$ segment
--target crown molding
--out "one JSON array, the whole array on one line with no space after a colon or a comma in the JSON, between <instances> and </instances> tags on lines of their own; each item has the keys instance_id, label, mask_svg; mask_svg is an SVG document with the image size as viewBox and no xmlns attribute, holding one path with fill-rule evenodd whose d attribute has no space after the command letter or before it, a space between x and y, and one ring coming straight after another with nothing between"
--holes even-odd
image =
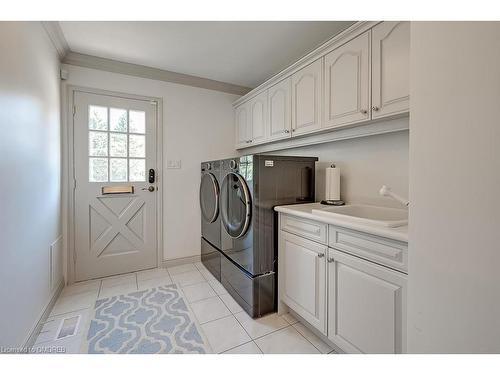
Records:
<instances>
[{"instance_id":1,"label":"crown molding","mask_svg":"<svg viewBox=\"0 0 500 375\"><path fill-rule=\"evenodd\" d=\"M53 21L40 21L43 27L56 50L59 56L60 60L63 60L64 58L70 50L61 28L59 22Z\"/></svg>"},{"instance_id":2,"label":"crown molding","mask_svg":"<svg viewBox=\"0 0 500 375\"><path fill-rule=\"evenodd\" d=\"M358 21L343 31L337 34L281 71L258 86L242 97L237 99L233 104L233 106L237 106L243 103L257 95L271 86L290 76L306 66L356 37L370 29L382 21Z\"/></svg>"},{"instance_id":3,"label":"crown molding","mask_svg":"<svg viewBox=\"0 0 500 375\"><path fill-rule=\"evenodd\" d=\"M228 93L238 95L244 95L252 89L245 87L209 79L175 72L129 63L69 51L66 55L62 62L65 64L78 66L133 76L149 79L157 80L184 85L196 87Z\"/></svg>"}]
</instances>

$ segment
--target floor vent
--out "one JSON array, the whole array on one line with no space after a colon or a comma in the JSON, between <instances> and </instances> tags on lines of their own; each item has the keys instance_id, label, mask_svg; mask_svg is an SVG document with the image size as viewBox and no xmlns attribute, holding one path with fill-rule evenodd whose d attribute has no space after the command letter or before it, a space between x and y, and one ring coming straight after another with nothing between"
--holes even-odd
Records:
<instances>
[{"instance_id":1,"label":"floor vent","mask_svg":"<svg viewBox=\"0 0 500 375\"><path fill-rule=\"evenodd\" d=\"M61 322L55 338L57 340L62 339L76 335L80 323L81 317L81 315L78 315L70 317L64 318Z\"/></svg>"}]
</instances>

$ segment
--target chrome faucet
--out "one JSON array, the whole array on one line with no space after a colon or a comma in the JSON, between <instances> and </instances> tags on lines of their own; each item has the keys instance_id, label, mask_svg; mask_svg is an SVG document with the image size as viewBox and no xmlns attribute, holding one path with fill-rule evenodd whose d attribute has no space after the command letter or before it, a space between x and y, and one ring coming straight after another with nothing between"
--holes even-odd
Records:
<instances>
[{"instance_id":1,"label":"chrome faucet","mask_svg":"<svg viewBox=\"0 0 500 375\"><path fill-rule=\"evenodd\" d=\"M379 193L380 195L385 196L391 197L393 199L397 201L406 207L410 206L409 205L409 201L406 199L393 192L392 192L391 188L385 185L383 185L380 190Z\"/></svg>"}]
</instances>

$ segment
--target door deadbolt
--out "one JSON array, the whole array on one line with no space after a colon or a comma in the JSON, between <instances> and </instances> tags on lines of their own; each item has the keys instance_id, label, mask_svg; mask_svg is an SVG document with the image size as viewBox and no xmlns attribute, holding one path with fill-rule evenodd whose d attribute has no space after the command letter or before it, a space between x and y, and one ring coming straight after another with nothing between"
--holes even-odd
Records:
<instances>
[{"instance_id":1,"label":"door deadbolt","mask_svg":"<svg viewBox=\"0 0 500 375\"><path fill-rule=\"evenodd\" d=\"M150 183L154 183L155 181L155 170L153 169L149 169L148 178L148 182Z\"/></svg>"}]
</instances>

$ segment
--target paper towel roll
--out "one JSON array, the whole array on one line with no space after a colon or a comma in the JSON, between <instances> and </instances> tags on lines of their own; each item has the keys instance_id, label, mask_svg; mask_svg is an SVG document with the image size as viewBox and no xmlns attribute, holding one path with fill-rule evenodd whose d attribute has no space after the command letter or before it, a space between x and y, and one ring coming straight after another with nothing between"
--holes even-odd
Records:
<instances>
[{"instance_id":1,"label":"paper towel roll","mask_svg":"<svg viewBox=\"0 0 500 375\"><path fill-rule=\"evenodd\" d=\"M340 200L340 169L336 167L332 166L333 167L326 168L326 175L325 173L326 181L326 188L325 192L326 200Z\"/></svg>"}]
</instances>

